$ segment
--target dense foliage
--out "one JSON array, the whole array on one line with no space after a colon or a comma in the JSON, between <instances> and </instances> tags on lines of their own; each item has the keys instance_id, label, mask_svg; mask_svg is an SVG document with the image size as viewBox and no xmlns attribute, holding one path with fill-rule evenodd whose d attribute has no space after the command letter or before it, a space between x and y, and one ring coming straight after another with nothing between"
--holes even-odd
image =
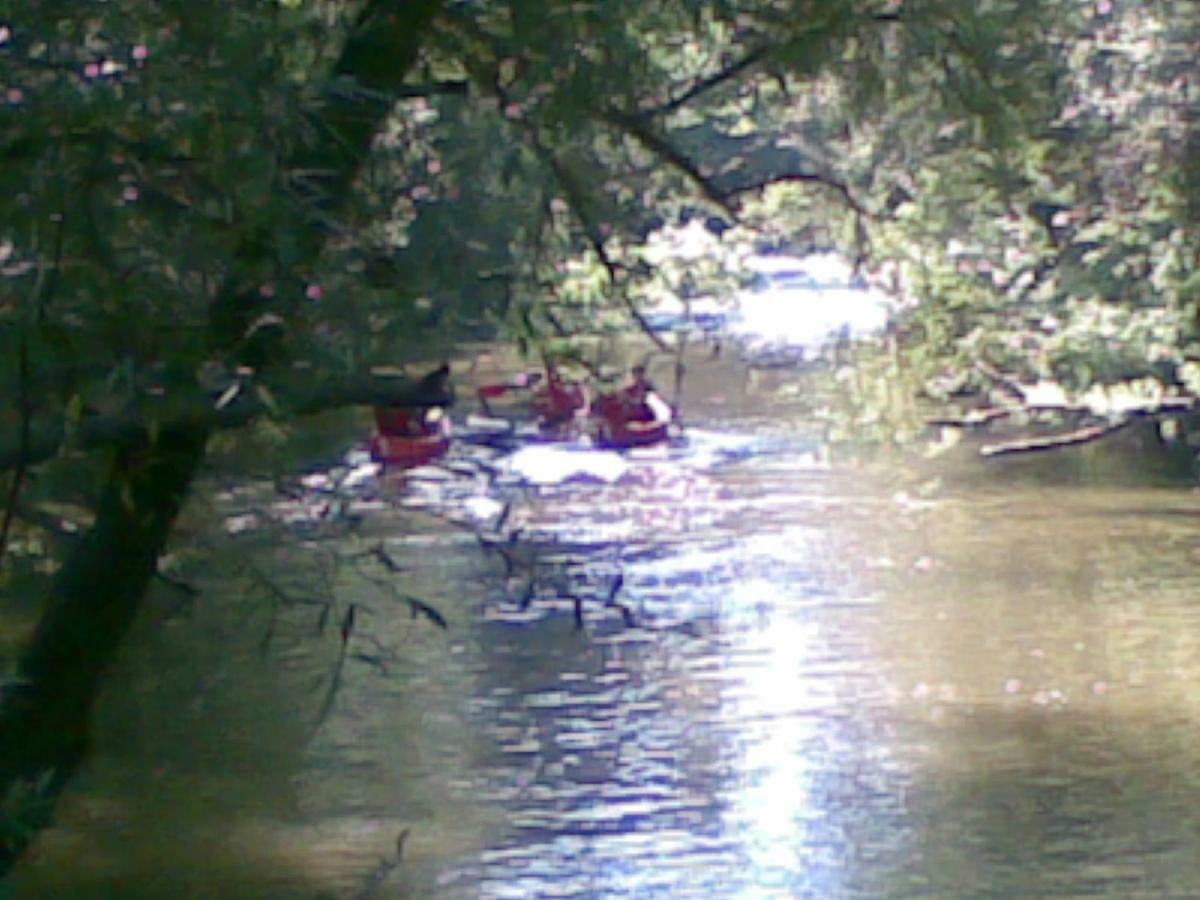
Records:
<instances>
[{"instance_id":1,"label":"dense foliage","mask_svg":"<svg viewBox=\"0 0 1200 900\"><path fill-rule=\"evenodd\" d=\"M1132 4L1098 3L1056 5L1062 15L1053 25L1041 16L981 18L955 35L970 54L958 63L931 60L924 76L950 89L915 115L880 116L873 137L872 177L892 180L888 220L872 232L876 250L902 263L905 278L922 306L910 325L914 354L949 364L966 380L995 386L997 373L1060 390L1064 405L1084 398L1098 414L1196 391L1197 254L1195 145L1197 12L1192 4ZM984 78L964 87L964 61Z\"/></svg>"},{"instance_id":2,"label":"dense foliage","mask_svg":"<svg viewBox=\"0 0 1200 900\"><path fill-rule=\"evenodd\" d=\"M447 4L422 42L419 63L387 101L396 103L365 164L335 178L315 149L324 129L345 127L343 105L374 90L338 67L340 51L378 4L269 2L231 13L168 2L128 5L36 3L4 16L0 56L5 66L2 236L5 460L11 466L22 419L75 423L87 415L135 412L145 425L172 413L162 395L182 391L219 396L236 382L266 398L305 389L297 368L324 377L443 352L459 337L505 328L526 337L591 328L610 310L649 295L662 275L639 248L650 229L695 215L747 226L750 240L839 246L924 304L911 332L922 351L964 364L980 355L1005 371L1074 388L1156 374L1167 385L1197 380L1189 348L1195 287L1194 40L1197 14L1190 5L1057 2L887 3ZM241 290L237 304L216 302L232 284Z\"/></svg>"}]
</instances>

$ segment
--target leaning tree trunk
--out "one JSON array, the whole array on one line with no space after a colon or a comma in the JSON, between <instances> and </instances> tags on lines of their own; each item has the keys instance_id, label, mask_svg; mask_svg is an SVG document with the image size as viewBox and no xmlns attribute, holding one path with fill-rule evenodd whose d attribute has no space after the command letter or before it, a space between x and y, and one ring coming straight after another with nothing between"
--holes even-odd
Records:
<instances>
[{"instance_id":1,"label":"leaning tree trunk","mask_svg":"<svg viewBox=\"0 0 1200 900\"><path fill-rule=\"evenodd\" d=\"M91 710L106 672L134 620L185 497L204 460L211 424L192 422L161 429L158 434L122 439L109 448L113 461L94 524L53 579L42 615L27 651L20 657L16 677L0 689L0 880L50 819L56 797L86 755ZM322 144L308 149L294 167L323 172L323 215L334 213L344 202L373 137L392 109L386 98L401 85L443 0L378 1L369 5L357 31L348 40L333 74L355 79L365 90L342 98L324 115L328 126ZM324 235L316 215L296 227L303 245L319 251Z\"/></svg>"},{"instance_id":2,"label":"leaning tree trunk","mask_svg":"<svg viewBox=\"0 0 1200 900\"><path fill-rule=\"evenodd\" d=\"M0 783L7 795L7 821L0 835L0 875L6 872L38 830L46 824L56 795L87 752L89 713L102 678L134 619L193 477L204 458L207 432L189 429L161 433L156 441L118 447L93 525L54 579L53 593L0 706Z\"/></svg>"}]
</instances>

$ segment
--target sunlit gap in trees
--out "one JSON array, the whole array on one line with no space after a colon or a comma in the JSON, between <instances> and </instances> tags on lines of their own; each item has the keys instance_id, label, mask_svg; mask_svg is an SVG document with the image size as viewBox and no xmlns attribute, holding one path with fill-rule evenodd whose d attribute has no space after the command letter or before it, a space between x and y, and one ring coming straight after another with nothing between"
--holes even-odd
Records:
<instances>
[{"instance_id":1,"label":"sunlit gap in trees","mask_svg":"<svg viewBox=\"0 0 1200 900\"><path fill-rule=\"evenodd\" d=\"M801 255L778 252L755 252L752 241L725 241L694 220L685 226L663 229L651 235L644 250L645 261L655 268L660 283L647 292L647 319L654 328L665 331L697 326L705 330L724 332L750 347L790 347L815 349L838 338L861 338L884 329L895 301L857 275L845 258L834 252L814 252Z\"/></svg>"},{"instance_id":2,"label":"sunlit gap in trees","mask_svg":"<svg viewBox=\"0 0 1200 900\"><path fill-rule=\"evenodd\" d=\"M816 253L803 256L755 256L746 260L746 268L755 277L751 288L738 294L736 315L729 329L736 335L750 340L794 346L817 346L834 337L862 337L882 330L887 322L890 301L885 295L856 279L846 261L835 253Z\"/></svg>"}]
</instances>

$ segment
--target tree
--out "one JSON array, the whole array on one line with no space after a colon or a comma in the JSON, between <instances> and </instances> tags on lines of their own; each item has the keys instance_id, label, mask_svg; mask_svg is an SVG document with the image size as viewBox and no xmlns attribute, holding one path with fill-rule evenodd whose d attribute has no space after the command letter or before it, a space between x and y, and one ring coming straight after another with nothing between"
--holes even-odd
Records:
<instances>
[{"instance_id":1,"label":"tree","mask_svg":"<svg viewBox=\"0 0 1200 900\"><path fill-rule=\"evenodd\" d=\"M373 364L430 358L463 335L568 333L616 310L633 313L656 274L640 244L655 226L699 216L752 229L757 240L837 244L871 265L893 264L929 302L915 326L939 353L968 343L972 323L997 321L1050 282L1043 261L1066 270L1072 252L1053 241L1063 196L1088 186L1090 134L1059 119L1103 61L1074 62L1083 5L1069 0L904 3L896 0L612 0L602 3L519 0L280 0L235 8L162 0L96 5L58 0L0 5L0 444L0 465L7 474L2 548L17 518L37 523L39 498L65 495L64 475L75 475L72 498L95 514L86 535L53 560L54 574L40 583L43 615L0 700L0 795L45 801L31 823L36 830L85 751L88 712L100 678L131 621L214 433L269 415L288 420L316 410L380 399L432 404L409 383L370 377ZM19 855L33 831L0 836L0 873ZM997 294L979 283L1001 260L1014 271ZM1008 255L1014 232L1031 248ZM1071 247L1086 237L1072 222Z\"/></svg>"},{"instance_id":2,"label":"tree","mask_svg":"<svg viewBox=\"0 0 1200 900\"><path fill-rule=\"evenodd\" d=\"M892 260L922 304L908 324L908 359L924 377L938 376L929 393L944 403L945 387L972 394L969 405L1004 396L999 408L948 420L979 426L1014 413L1060 419L1058 434L1038 440L1017 439L988 448L995 453L1050 449L1095 440L1136 421L1176 416L1196 406L1197 252L1194 157L1197 12L1191 5L1168 2L1148 5L1103 2L1060 5L1055 21L1029 15L1018 28L984 15L955 38L975 45L968 57L975 71L990 73L983 89L955 90L938 108L949 112L935 129L882 117L880 152L909 160L901 170L884 155L872 172L895 179L894 217L871 232L876 252ZM943 63L947 84L957 83L962 72Z\"/></svg>"},{"instance_id":3,"label":"tree","mask_svg":"<svg viewBox=\"0 0 1200 900\"><path fill-rule=\"evenodd\" d=\"M134 615L215 427L233 404L212 403L203 365L253 381L258 403L274 406L266 378L279 353L271 333L283 320L270 310L278 294L292 301L304 275L301 265L325 244L331 216L346 206L354 176L390 109L381 92L402 83L440 4L420 1L395 11L367 10L332 69L357 74L356 92L331 106L320 134L274 143L271 132L298 128L297 86L251 95L246 120L227 113L237 86L274 85L303 61L284 52L276 31L301 27L281 10L236 22L226 34L224 16L205 19L180 6L146 6L138 17L80 15L79 9L47 3L3 32L15 83L7 89L13 138L5 145L10 298L4 321L21 437L10 486L10 511L15 509L26 472L58 447L40 445L43 417L74 417L86 444L99 444L108 460L92 526L51 580L41 619L0 706L0 786L44 812L85 751L88 712L100 678ZM208 83L120 77L149 58L155 35L160 51L174 52L183 76L191 64L211 73ZM34 816L32 828L5 835L2 858L6 869L45 816ZM116 412L96 425L84 417L88 402ZM304 214L285 235L279 232L288 206ZM323 195L300 199L300 178L311 178ZM272 194L281 188L292 194L281 204Z\"/></svg>"}]
</instances>

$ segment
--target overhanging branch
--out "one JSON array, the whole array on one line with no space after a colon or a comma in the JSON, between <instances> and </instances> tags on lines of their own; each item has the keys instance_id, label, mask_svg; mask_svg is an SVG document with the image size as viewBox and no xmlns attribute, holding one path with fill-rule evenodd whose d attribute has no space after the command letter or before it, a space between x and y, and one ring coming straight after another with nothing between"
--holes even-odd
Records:
<instances>
[{"instance_id":1,"label":"overhanging branch","mask_svg":"<svg viewBox=\"0 0 1200 900\"><path fill-rule=\"evenodd\" d=\"M1022 438L983 446L978 453L987 458L1064 448L1070 446L1076 446L1096 441L1123 429L1139 418L1131 415L1119 418L1110 422L1085 426L1063 433L1053 435Z\"/></svg>"},{"instance_id":2,"label":"overhanging branch","mask_svg":"<svg viewBox=\"0 0 1200 900\"><path fill-rule=\"evenodd\" d=\"M590 214L586 189L543 141L534 124L526 121L520 123L535 154L550 171L565 195L568 207L582 227L589 244L608 276L609 284L616 292L628 313L643 333L663 352L669 352L670 348L652 328L633 300L624 292L619 290L620 268L606 250L601 229ZM509 100L498 78L493 78L491 88L502 106L507 106Z\"/></svg>"},{"instance_id":3,"label":"overhanging branch","mask_svg":"<svg viewBox=\"0 0 1200 900\"><path fill-rule=\"evenodd\" d=\"M391 92L394 97L401 98L413 98L451 95L456 96L462 96L467 94L469 89L469 82L461 80L443 80L419 84L403 85Z\"/></svg>"},{"instance_id":4,"label":"overhanging branch","mask_svg":"<svg viewBox=\"0 0 1200 900\"><path fill-rule=\"evenodd\" d=\"M969 429L986 428L991 422L1016 416L1041 417L1054 416L1067 430L1047 435L1025 435L984 445L978 450L981 456L989 458L1058 449L1090 443L1107 437L1139 421L1156 421L1164 417L1192 413L1200 406L1200 398L1185 394L1167 394L1147 398L1141 402L1126 400L1118 405L1101 403L1099 399L1075 398L1053 383L1027 384L983 361L974 364L980 372L1004 388L1015 401L1010 405L971 410L963 415L935 417L927 420L928 425Z\"/></svg>"},{"instance_id":5,"label":"overhanging branch","mask_svg":"<svg viewBox=\"0 0 1200 900\"><path fill-rule=\"evenodd\" d=\"M608 275L610 286L619 289L619 268L606 249L599 229L586 213L586 205L581 188L549 151L537 145L537 150L543 157L543 161L548 165L566 194L570 208L582 224L590 245ZM627 293L618 289L617 293L627 311L639 328L664 353L670 349L653 329Z\"/></svg>"},{"instance_id":6,"label":"overhanging branch","mask_svg":"<svg viewBox=\"0 0 1200 900\"><path fill-rule=\"evenodd\" d=\"M814 184L828 189L839 195L847 207L859 216L873 221L879 219L880 215L866 208L855 196L847 184L835 177L818 173L792 172L774 176L752 183L738 186L727 193L732 196L760 191L777 184L793 183Z\"/></svg>"},{"instance_id":7,"label":"overhanging branch","mask_svg":"<svg viewBox=\"0 0 1200 900\"><path fill-rule=\"evenodd\" d=\"M696 163L649 126L643 117L632 115L610 107L602 112L603 118L612 125L631 136L647 150L680 172L697 187L701 194L733 219L737 219L737 210L728 193L720 190L709 177L704 174Z\"/></svg>"},{"instance_id":8,"label":"overhanging branch","mask_svg":"<svg viewBox=\"0 0 1200 900\"><path fill-rule=\"evenodd\" d=\"M25 461L30 466L46 461L65 449L89 450L126 444L154 430L163 431L184 427L202 430L221 430L243 426L264 415L302 416L351 405L380 405L431 406L446 405L453 398L444 392L432 390L417 380L399 377L370 375L362 377L319 382L295 379L285 385L273 383L268 394L255 389L253 382L248 382L233 401L219 408L216 399L199 388L161 398L147 398L141 405L119 414L86 418L68 432L60 416L32 422ZM0 472L19 466L23 456L19 440L7 435L0 437Z\"/></svg>"},{"instance_id":9,"label":"overhanging branch","mask_svg":"<svg viewBox=\"0 0 1200 900\"><path fill-rule=\"evenodd\" d=\"M770 51L769 47L760 47L747 53L744 57L717 71L697 81L681 93L665 103L642 110L644 115L659 116L673 113L698 97L740 76L766 59Z\"/></svg>"}]
</instances>

